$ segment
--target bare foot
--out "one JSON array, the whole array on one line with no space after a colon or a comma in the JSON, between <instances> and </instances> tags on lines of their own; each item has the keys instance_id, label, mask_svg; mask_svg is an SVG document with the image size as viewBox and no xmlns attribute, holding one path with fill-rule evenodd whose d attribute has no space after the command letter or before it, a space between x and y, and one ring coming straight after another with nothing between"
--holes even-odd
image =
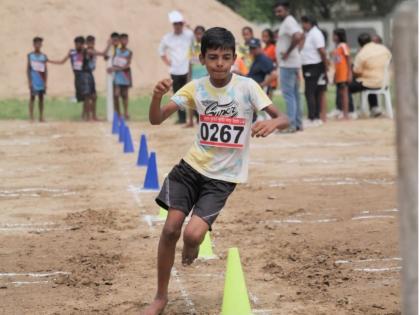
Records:
<instances>
[{"instance_id":1,"label":"bare foot","mask_svg":"<svg viewBox=\"0 0 420 315\"><path fill-rule=\"evenodd\" d=\"M45 123L45 120L42 116L39 120L39 122L43 123L44 121Z\"/></svg>"},{"instance_id":2,"label":"bare foot","mask_svg":"<svg viewBox=\"0 0 420 315\"><path fill-rule=\"evenodd\" d=\"M183 127L187 128L191 128L194 127L194 124L192 123L188 123Z\"/></svg>"},{"instance_id":3,"label":"bare foot","mask_svg":"<svg viewBox=\"0 0 420 315\"><path fill-rule=\"evenodd\" d=\"M141 315L159 315L162 313L166 306L168 302L168 299L166 298L158 299L160 298L155 298L155 300L147 307L141 312Z\"/></svg>"},{"instance_id":4,"label":"bare foot","mask_svg":"<svg viewBox=\"0 0 420 315\"><path fill-rule=\"evenodd\" d=\"M198 256L199 251L199 247L192 248L187 246L184 243L184 245L182 253L182 264L185 266L191 265Z\"/></svg>"}]
</instances>

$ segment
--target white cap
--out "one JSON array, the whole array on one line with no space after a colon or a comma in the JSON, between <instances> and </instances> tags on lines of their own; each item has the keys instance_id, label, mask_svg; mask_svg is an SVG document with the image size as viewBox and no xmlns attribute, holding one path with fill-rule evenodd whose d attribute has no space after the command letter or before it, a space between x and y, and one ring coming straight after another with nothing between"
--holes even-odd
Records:
<instances>
[{"instance_id":1,"label":"white cap","mask_svg":"<svg viewBox=\"0 0 420 315\"><path fill-rule=\"evenodd\" d=\"M168 14L169 20L172 23L184 22L184 19L182 15L179 11L173 10L175 11L172 11Z\"/></svg>"}]
</instances>

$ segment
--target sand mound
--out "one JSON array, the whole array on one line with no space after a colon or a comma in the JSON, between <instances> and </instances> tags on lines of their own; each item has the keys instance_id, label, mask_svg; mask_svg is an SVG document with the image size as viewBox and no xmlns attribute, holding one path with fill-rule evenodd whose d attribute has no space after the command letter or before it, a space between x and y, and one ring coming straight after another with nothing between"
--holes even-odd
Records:
<instances>
[{"instance_id":1,"label":"sand mound","mask_svg":"<svg viewBox=\"0 0 420 315\"><path fill-rule=\"evenodd\" d=\"M167 69L160 60L157 51L161 37L172 28L167 18L167 13L174 9L180 10L192 27L200 23L206 27L223 26L231 30L239 37L241 27L250 23L225 6L214 0L123 0L119 1L107 0L75 0L71 1L59 0L44 0L28 1L3 0L0 9L0 40L3 44L0 59L1 66L0 71L0 98L24 96L28 94L26 75L26 55L32 48L32 38L37 35L44 37L44 52L52 59L61 59L73 45L73 38L78 35L94 35L97 39L97 48L102 49L111 31L127 32L130 36L130 48L134 51L132 67L135 93L150 88L155 81L167 75ZM48 95L73 95L73 75L69 63L62 66L49 65ZM105 91L105 63L100 59L95 73L98 91Z\"/></svg>"}]
</instances>

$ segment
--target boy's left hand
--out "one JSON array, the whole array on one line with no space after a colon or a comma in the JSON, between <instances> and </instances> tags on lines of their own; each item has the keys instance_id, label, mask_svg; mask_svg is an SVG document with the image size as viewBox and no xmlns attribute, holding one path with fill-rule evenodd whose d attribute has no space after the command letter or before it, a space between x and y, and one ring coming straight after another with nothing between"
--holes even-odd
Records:
<instances>
[{"instance_id":1,"label":"boy's left hand","mask_svg":"<svg viewBox=\"0 0 420 315\"><path fill-rule=\"evenodd\" d=\"M252 127L252 132L251 136L254 137L254 136L259 137L266 137L273 132L278 128L278 122L274 119L270 119L272 120L259 121L255 123Z\"/></svg>"}]
</instances>

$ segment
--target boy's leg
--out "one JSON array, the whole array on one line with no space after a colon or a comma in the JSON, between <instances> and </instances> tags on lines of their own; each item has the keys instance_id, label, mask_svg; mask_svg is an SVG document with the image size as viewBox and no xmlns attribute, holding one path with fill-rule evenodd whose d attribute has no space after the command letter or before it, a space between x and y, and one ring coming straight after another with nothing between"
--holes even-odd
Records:
<instances>
[{"instance_id":1,"label":"boy's leg","mask_svg":"<svg viewBox=\"0 0 420 315\"><path fill-rule=\"evenodd\" d=\"M44 93L40 93L38 96L39 115L39 120L40 122L44 122Z\"/></svg>"},{"instance_id":2,"label":"boy's leg","mask_svg":"<svg viewBox=\"0 0 420 315\"><path fill-rule=\"evenodd\" d=\"M193 215L190 220L184 231L183 237L184 245L182 255L182 261L183 265L188 265L192 264L195 259L197 258L199 250L200 245L204 239L205 235L209 229L209 224L197 215Z\"/></svg>"},{"instance_id":3,"label":"boy's leg","mask_svg":"<svg viewBox=\"0 0 420 315\"><path fill-rule=\"evenodd\" d=\"M94 121L98 121L96 113L97 94L95 93L97 92L95 92L92 97L91 106L91 112L92 118Z\"/></svg>"},{"instance_id":4,"label":"boy's leg","mask_svg":"<svg viewBox=\"0 0 420 315\"><path fill-rule=\"evenodd\" d=\"M82 119L86 121L90 120L89 119L89 109L90 105L91 97L86 95L87 96L84 96L83 104Z\"/></svg>"},{"instance_id":5,"label":"boy's leg","mask_svg":"<svg viewBox=\"0 0 420 315\"><path fill-rule=\"evenodd\" d=\"M30 121L33 121L34 119L34 114L33 112L34 108L35 94L34 96L32 92L30 93L29 108L29 115Z\"/></svg>"},{"instance_id":6,"label":"boy's leg","mask_svg":"<svg viewBox=\"0 0 420 315\"><path fill-rule=\"evenodd\" d=\"M157 315L161 313L165 307L168 301L168 287L170 278L171 270L174 264L176 244L181 234L182 226L186 216L181 210L171 209L168 212L168 216L164 225L159 242L158 249L157 270L158 268L158 285L156 294L154 300L141 314L144 315Z\"/></svg>"},{"instance_id":7,"label":"boy's leg","mask_svg":"<svg viewBox=\"0 0 420 315\"><path fill-rule=\"evenodd\" d=\"M126 120L129 120L128 107L129 98L128 95L128 90L129 90L128 86L123 86L125 87L121 87L121 94L123 102L123 104L124 116Z\"/></svg>"},{"instance_id":8,"label":"boy's leg","mask_svg":"<svg viewBox=\"0 0 420 315\"><path fill-rule=\"evenodd\" d=\"M121 116L119 102L120 92L120 88L119 86L114 84L114 109L117 113L119 117Z\"/></svg>"}]
</instances>

